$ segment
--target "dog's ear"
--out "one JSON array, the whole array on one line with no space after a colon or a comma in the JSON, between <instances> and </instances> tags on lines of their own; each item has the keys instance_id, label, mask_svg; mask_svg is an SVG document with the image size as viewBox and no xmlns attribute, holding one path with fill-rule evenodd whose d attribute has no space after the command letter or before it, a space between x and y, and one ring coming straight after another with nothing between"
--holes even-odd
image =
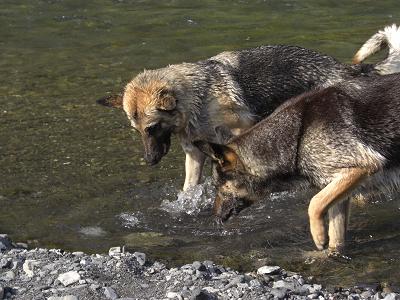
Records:
<instances>
[{"instance_id":1,"label":"dog's ear","mask_svg":"<svg viewBox=\"0 0 400 300\"><path fill-rule=\"evenodd\" d=\"M218 142L222 144L228 144L229 142L234 136L230 129L227 127L223 125L221 125L214 128L217 138Z\"/></svg>"},{"instance_id":2,"label":"dog's ear","mask_svg":"<svg viewBox=\"0 0 400 300\"><path fill-rule=\"evenodd\" d=\"M175 109L176 107L176 99L174 94L172 90L167 88L164 88L159 91L159 97L157 105L157 109L161 110L170 111Z\"/></svg>"},{"instance_id":3,"label":"dog's ear","mask_svg":"<svg viewBox=\"0 0 400 300\"><path fill-rule=\"evenodd\" d=\"M204 141L197 141L193 143L193 144L213 160L217 162L221 166L221 170L224 172L236 170L243 168L242 164L238 156L234 150L229 146L212 143L202 142Z\"/></svg>"},{"instance_id":4,"label":"dog's ear","mask_svg":"<svg viewBox=\"0 0 400 300\"><path fill-rule=\"evenodd\" d=\"M122 107L123 95L121 94L115 94L117 95L112 95L106 96L95 101L99 104L109 107L117 108L121 108Z\"/></svg>"}]
</instances>

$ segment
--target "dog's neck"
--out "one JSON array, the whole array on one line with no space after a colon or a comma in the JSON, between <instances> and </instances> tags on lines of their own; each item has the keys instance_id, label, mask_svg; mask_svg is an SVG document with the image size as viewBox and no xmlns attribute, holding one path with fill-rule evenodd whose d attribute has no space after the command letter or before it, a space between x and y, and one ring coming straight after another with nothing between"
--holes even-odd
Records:
<instances>
[{"instance_id":1,"label":"dog's neck","mask_svg":"<svg viewBox=\"0 0 400 300\"><path fill-rule=\"evenodd\" d=\"M293 104L287 105L281 109L278 108L276 112L256 125L246 132L232 141L236 151L246 170L252 175L266 180L278 177L298 174L297 165L297 157L300 137L303 121L304 101L299 101Z\"/></svg>"}]
</instances>

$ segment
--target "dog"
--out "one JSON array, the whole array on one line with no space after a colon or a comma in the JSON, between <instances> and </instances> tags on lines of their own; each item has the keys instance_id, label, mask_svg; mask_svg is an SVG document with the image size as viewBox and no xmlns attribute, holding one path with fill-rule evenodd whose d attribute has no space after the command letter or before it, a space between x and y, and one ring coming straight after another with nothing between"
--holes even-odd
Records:
<instances>
[{"instance_id":1,"label":"dog","mask_svg":"<svg viewBox=\"0 0 400 300\"><path fill-rule=\"evenodd\" d=\"M328 211L329 219L329 251L340 252L344 250L349 211L349 196L360 187L399 187L400 179L400 73L390 75L371 77L362 77L321 89L308 92L293 98L283 104L271 115L241 135L234 137L225 145L209 143L199 141L193 143L217 163L216 171L217 193L214 205L214 211L218 217L226 220L240 200L250 205L263 192L271 192L274 187L294 179L303 178L320 190L310 201L308 211L311 233L316 246L320 250L324 249L327 241L324 224L324 216Z\"/></svg>"},{"instance_id":2,"label":"dog","mask_svg":"<svg viewBox=\"0 0 400 300\"><path fill-rule=\"evenodd\" d=\"M144 147L144 158L149 165L157 164L168 152L172 133L178 136L186 156L184 190L199 183L205 159L205 155L193 144L194 139L217 143L214 128L221 125L227 128L235 134L239 134L270 114L285 100L319 86L325 87L341 81L364 75L388 74L400 71L400 28L395 25L388 27L372 36L357 53L354 59L355 65L342 64L332 57L307 49L294 46L277 45L265 46L239 51L224 52L208 59L194 63L182 63L155 70L146 70L140 73L127 84L121 94L104 97L98 100L99 104L112 107L123 108L132 126L141 135ZM389 53L386 59L376 64L360 64L365 58L388 45Z\"/></svg>"}]
</instances>

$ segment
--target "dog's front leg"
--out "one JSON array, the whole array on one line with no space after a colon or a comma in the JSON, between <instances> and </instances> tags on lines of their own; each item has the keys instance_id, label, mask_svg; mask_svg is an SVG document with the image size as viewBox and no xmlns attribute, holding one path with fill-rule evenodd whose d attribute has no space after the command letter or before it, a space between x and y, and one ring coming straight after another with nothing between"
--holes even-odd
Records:
<instances>
[{"instance_id":1,"label":"dog's front leg","mask_svg":"<svg viewBox=\"0 0 400 300\"><path fill-rule=\"evenodd\" d=\"M310 223L310 228L313 239L318 249L322 250L326 243L326 234L324 224L324 216L328 208L336 204L345 198L352 189L369 173L367 169L359 168L348 168L340 171L331 182L316 195L312 199L309 206L308 211Z\"/></svg>"},{"instance_id":2,"label":"dog's front leg","mask_svg":"<svg viewBox=\"0 0 400 300\"><path fill-rule=\"evenodd\" d=\"M182 143L184 151L186 155L185 166L185 180L183 188L184 192L189 188L199 183L201 178L204 163L206 157L204 153L199 150L198 148L191 144L186 143Z\"/></svg>"}]
</instances>

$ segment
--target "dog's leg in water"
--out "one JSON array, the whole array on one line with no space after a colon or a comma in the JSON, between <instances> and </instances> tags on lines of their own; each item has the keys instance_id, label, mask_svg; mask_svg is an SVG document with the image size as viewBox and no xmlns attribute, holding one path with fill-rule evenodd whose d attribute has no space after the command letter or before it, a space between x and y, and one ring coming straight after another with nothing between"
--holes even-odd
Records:
<instances>
[{"instance_id":1,"label":"dog's leg in water","mask_svg":"<svg viewBox=\"0 0 400 300\"><path fill-rule=\"evenodd\" d=\"M336 204L329 208L328 212L329 216L329 229L328 233L329 237L329 251L334 253L335 252L342 252L344 249L348 222L349 218L350 206L350 198Z\"/></svg>"},{"instance_id":2,"label":"dog's leg in water","mask_svg":"<svg viewBox=\"0 0 400 300\"><path fill-rule=\"evenodd\" d=\"M314 241L318 249L322 250L326 243L326 234L324 224L324 216L329 207L336 204L341 200L343 200L354 187L369 173L367 169L355 168L349 168L341 170L332 181L316 195L312 199L309 205L308 212L309 216L311 233Z\"/></svg>"},{"instance_id":3,"label":"dog's leg in water","mask_svg":"<svg viewBox=\"0 0 400 300\"><path fill-rule=\"evenodd\" d=\"M190 187L194 186L200 182L201 177L204 163L206 158L205 154L196 147L192 145L185 145L183 148L185 152L186 156L185 165L185 180L183 190L186 191Z\"/></svg>"}]
</instances>

